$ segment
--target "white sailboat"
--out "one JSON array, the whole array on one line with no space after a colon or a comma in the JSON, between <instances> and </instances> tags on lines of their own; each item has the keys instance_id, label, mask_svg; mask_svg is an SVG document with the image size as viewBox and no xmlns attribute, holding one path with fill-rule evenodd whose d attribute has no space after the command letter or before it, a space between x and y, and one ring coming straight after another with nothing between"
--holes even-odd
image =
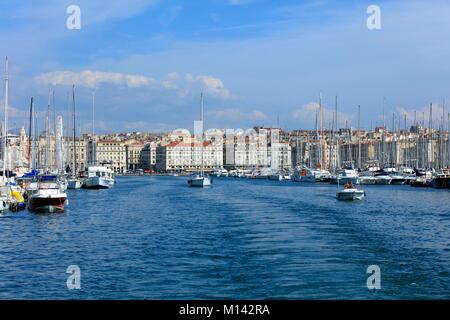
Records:
<instances>
[{"instance_id":1,"label":"white sailboat","mask_svg":"<svg viewBox=\"0 0 450 320\"><path fill-rule=\"evenodd\" d=\"M113 187L115 183L115 173L110 167L102 165L96 165L95 135L95 122L94 118L95 102L95 94L93 91L92 96L93 123L92 132L92 141L91 139L92 147L92 165L88 167L88 175L84 183L83 187L89 189L107 189Z\"/></svg>"},{"instance_id":2,"label":"white sailboat","mask_svg":"<svg viewBox=\"0 0 450 320\"><path fill-rule=\"evenodd\" d=\"M8 108L9 80L8 63L8 59L6 56L5 65L5 93L4 114L3 137L3 170L0 182L0 213L3 213L9 211L11 199L11 189L9 185L8 177L7 158L8 160L7 149L8 130L7 121L8 117L7 114Z\"/></svg>"},{"instance_id":3,"label":"white sailboat","mask_svg":"<svg viewBox=\"0 0 450 320\"><path fill-rule=\"evenodd\" d=\"M188 185L191 187L197 187L201 188L208 187L212 185L212 179L204 174L203 152L204 146L204 133L203 129L204 113L204 102L203 93L201 93L201 117L200 121L201 129L201 143L200 141L201 147L201 169L200 173L195 174L188 179Z\"/></svg>"},{"instance_id":4,"label":"white sailboat","mask_svg":"<svg viewBox=\"0 0 450 320\"><path fill-rule=\"evenodd\" d=\"M78 177L77 173L76 152L76 124L75 103L75 86L72 86L72 101L73 133L73 160L71 176L67 181L67 188L70 189L80 189L82 186L82 182Z\"/></svg>"}]
</instances>

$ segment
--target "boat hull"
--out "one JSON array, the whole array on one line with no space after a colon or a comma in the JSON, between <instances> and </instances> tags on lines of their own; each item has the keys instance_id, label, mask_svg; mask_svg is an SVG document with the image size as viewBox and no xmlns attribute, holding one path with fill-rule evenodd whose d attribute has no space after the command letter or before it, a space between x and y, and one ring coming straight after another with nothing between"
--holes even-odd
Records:
<instances>
[{"instance_id":1,"label":"boat hull","mask_svg":"<svg viewBox=\"0 0 450 320\"><path fill-rule=\"evenodd\" d=\"M404 185L406 181L404 178L397 178L393 177L390 184L393 185Z\"/></svg>"},{"instance_id":2,"label":"boat hull","mask_svg":"<svg viewBox=\"0 0 450 320\"><path fill-rule=\"evenodd\" d=\"M376 179L374 178L360 177L360 184L363 185L375 185L376 183Z\"/></svg>"},{"instance_id":3,"label":"boat hull","mask_svg":"<svg viewBox=\"0 0 450 320\"><path fill-rule=\"evenodd\" d=\"M388 177L376 177L376 184L379 185L390 185L392 181L392 178Z\"/></svg>"},{"instance_id":4,"label":"boat hull","mask_svg":"<svg viewBox=\"0 0 450 320\"><path fill-rule=\"evenodd\" d=\"M362 200L365 196L365 192L361 190L342 190L344 191L339 191L336 196L338 200L343 201L347 201Z\"/></svg>"},{"instance_id":5,"label":"boat hull","mask_svg":"<svg viewBox=\"0 0 450 320\"><path fill-rule=\"evenodd\" d=\"M65 206L67 198L65 197L31 197L29 203L29 210L40 213L61 213L65 211Z\"/></svg>"},{"instance_id":6,"label":"boat hull","mask_svg":"<svg viewBox=\"0 0 450 320\"><path fill-rule=\"evenodd\" d=\"M433 188L440 189L445 189L450 188L450 178L447 177L443 178L438 177L433 179L431 185Z\"/></svg>"},{"instance_id":7,"label":"boat hull","mask_svg":"<svg viewBox=\"0 0 450 320\"><path fill-rule=\"evenodd\" d=\"M269 175L269 180L274 181L281 181L283 180L283 176L281 175L271 175L270 177Z\"/></svg>"},{"instance_id":8,"label":"boat hull","mask_svg":"<svg viewBox=\"0 0 450 320\"><path fill-rule=\"evenodd\" d=\"M67 185L67 189L80 189L82 186L82 182L79 180L68 180Z\"/></svg>"},{"instance_id":9,"label":"boat hull","mask_svg":"<svg viewBox=\"0 0 450 320\"><path fill-rule=\"evenodd\" d=\"M212 181L211 179L206 177L201 177L203 178L192 178L188 180L188 184L190 187L194 187L199 188L208 187L212 185Z\"/></svg>"},{"instance_id":10,"label":"boat hull","mask_svg":"<svg viewBox=\"0 0 450 320\"><path fill-rule=\"evenodd\" d=\"M0 200L0 213L3 213L8 211L9 209L9 204L4 200Z\"/></svg>"},{"instance_id":11,"label":"boat hull","mask_svg":"<svg viewBox=\"0 0 450 320\"><path fill-rule=\"evenodd\" d=\"M102 177L90 177L86 179L86 180L83 187L87 189L106 189L110 188L114 185L114 181L115 180Z\"/></svg>"}]
</instances>

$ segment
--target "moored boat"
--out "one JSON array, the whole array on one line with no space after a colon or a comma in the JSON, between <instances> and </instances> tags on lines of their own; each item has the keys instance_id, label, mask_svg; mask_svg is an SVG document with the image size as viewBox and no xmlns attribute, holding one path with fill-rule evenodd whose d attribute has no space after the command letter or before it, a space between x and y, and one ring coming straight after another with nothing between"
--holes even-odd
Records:
<instances>
[{"instance_id":1,"label":"moored boat","mask_svg":"<svg viewBox=\"0 0 450 320\"><path fill-rule=\"evenodd\" d=\"M82 183L81 179L73 178L67 180L67 189L78 189L82 188L83 182Z\"/></svg>"},{"instance_id":2,"label":"moored boat","mask_svg":"<svg viewBox=\"0 0 450 320\"><path fill-rule=\"evenodd\" d=\"M61 186L57 176L55 175L43 175L38 177L38 188L31 195L29 199L29 209L32 211L42 213L61 213L65 211L65 206L67 202L67 197L66 193L61 190Z\"/></svg>"},{"instance_id":3,"label":"moored boat","mask_svg":"<svg viewBox=\"0 0 450 320\"><path fill-rule=\"evenodd\" d=\"M115 176L113 171L109 167L103 166L89 166L88 169L88 175L84 183L83 188L90 189L107 189L112 187L115 183Z\"/></svg>"},{"instance_id":4,"label":"moored boat","mask_svg":"<svg viewBox=\"0 0 450 320\"><path fill-rule=\"evenodd\" d=\"M450 170L444 170L436 174L436 175L432 180L431 185L433 188L440 189L445 189L450 188Z\"/></svg>"},{"instance_id":5,"label":"moored boat","mask_svg":"<svg viewBox=\"0 0 450 320\"><path fill-rule=\"evenodd\" d=\"M318 169L302 168L296 168L294 172L293 179L294 181L299 182L315 183L318 182L330 182L330 179L331 175L329 171L325 170Z\"/></svg>"}]
</instances>

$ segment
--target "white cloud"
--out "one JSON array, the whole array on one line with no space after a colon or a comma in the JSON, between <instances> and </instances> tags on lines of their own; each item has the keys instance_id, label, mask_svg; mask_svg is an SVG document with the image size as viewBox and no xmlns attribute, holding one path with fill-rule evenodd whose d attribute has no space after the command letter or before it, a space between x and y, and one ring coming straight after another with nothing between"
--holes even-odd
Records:
<instances>
[{"instance_id":1,"label":"white cloud","mask_svg":"<svg viewBox=\"0 0 450 320\"><path fill-rule=\"evenodd\" d=\"M153 78L146 77L141 75L132 75L120 73L104 72L88 70L85 70L80 72L64 71L58 71L46 73L39 76L35 79L39 82L46 85L74 85L92 88L102 84L125 85L129 87L134 88L152 85L156 82Z\"/></svg>"},{"instance_id":2,"label":"white cloud","mask_svg":"<svg viewBox=\"0 0 450 320\"><path fill-rule=\"evenodd\" d=\"M182 77L178 72L172 72L167 75L166 79L162 80L157 80L151 77L141 75L112 72L105 72L88 70L84 70L79 72L69 71L55 71L42 74L36 77L36 81L42 85L61 85L68 86L73 85L91 88L97 87L104 84L108 84L118 86L126 86L130 88L134 88L151 87L155 89L177 90L179 96L184 97L194 94L199 94L201 90L207 95L218 99L227 100L233 97L229 90L225 86L222 80L216 77L209 75L201 75L195 76L189 73Z\"/></svg>"},{"instance_id":3,"label":"white cloud","mask_svg":"<svg viewBox=\"0 0 450 320\"><path fill-rule=\"evenodd\" d=\"M190 82L195 82L199 83L205 93L224 99L231 99L232 96L228 89L226 89L221 79L208 75L201 75L196 77L192 77L192 75L188 75L186 79Z\"/></svg>"}]
</instances>

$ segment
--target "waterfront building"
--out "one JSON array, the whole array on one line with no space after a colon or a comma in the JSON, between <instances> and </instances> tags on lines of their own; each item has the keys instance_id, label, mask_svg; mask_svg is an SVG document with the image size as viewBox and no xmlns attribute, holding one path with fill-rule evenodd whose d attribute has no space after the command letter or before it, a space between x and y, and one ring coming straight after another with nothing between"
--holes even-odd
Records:
<instances>
[{"instance_id":1,"label":"waterfront building","mask_svg":"<svg viewBox=\"0 0 450 320\"><path fill-rule=\"evenodd\" d=\"M157 142L151 142L146 144L145 144L140 153L139 168L144 170L147 171L155 170L156 160L156 152L158 144Z\"/></svg>"},{"instance_id":2,"label":"waterfront building","mask_svg":"<svg viewBox=\"0 0 450 320\"><path fill-rule=\"evenodd\" d=\"M134 172L140 169L141 153L141 152L144 147L144 143L134 140L127 140L129 141L125 141L126 151L126 166L128 171Z\"/></svg>"},{"instance_id":3,"label":"waterfront building","mask_svg":"<svg viewBox=\"0 0 450 320\"><path fill-rule=\"evenodd\" d=\"M88 153L88 146L89 140L85 137L79 137L75 138L75 144L72 137L66 137L64 142L64 146L65 152L63 153L63 157L66 169L69 168L71 172L73 170L74 152L76 157L76 164L77 172L84 172L89 164ZM43 147L39 146L39 150Z\"/></svg>"},{"instance_id":4,"label":"waterfront building","mask_svg":"<svg viewBox=\"0 0 450 320\"><path fill-rule=\"evenodd\" d=\"M127 147L125 143L121 141L111 140L98 140L96 144L96 156L98 164L108 164L112 169L116 173L125 173L127 169Z\"/></svg>"},{"instance_id":5,"label":"waterfront building","mask_svg":"<svg viewBox=\"0 0 450 320\"><path fill-rule=\"evenodd\" d=\"M189 143L181 141L174 141L167 144L158 146L156 150L156 170L161 172L180 171L188 171L195 172L200 170L203 162L203 169L206 171L213 171L223 167L223 149L221 144L216 144L206 140L203 144L203 156L202 153L202 146L200 142L195 142L193 139L193 142Z\"/></svg>"}]
</instances>

